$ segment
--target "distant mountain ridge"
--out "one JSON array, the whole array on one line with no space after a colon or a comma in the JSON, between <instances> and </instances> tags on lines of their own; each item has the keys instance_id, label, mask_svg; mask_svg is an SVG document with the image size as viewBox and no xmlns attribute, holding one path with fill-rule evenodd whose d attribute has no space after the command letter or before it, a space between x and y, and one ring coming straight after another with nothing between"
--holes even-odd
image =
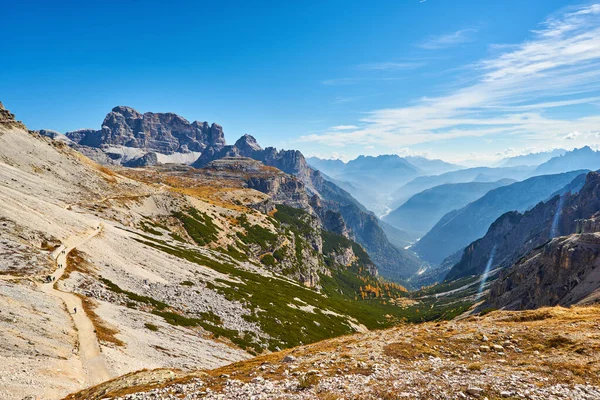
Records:
<instances>
[{"instance_id":1,"label":"distant mountain ridge","mask_svg":"<svg viewBox=\"0 0 600 400\"><path fill-rule=\"evenodd\" d=\"M343 186L356 198L370 210L379 215L386 213L389 194L396 188L417 177L425 174L438 173L459 169L461 167L438 160L430 160L423 157L401 157L394 154L389 155L371 156L362 155L346 163L339 160L325 160L314 157L307 159L308 164L323 172L331 180Z\"/></svg>"},{"instance_id":2,"label":"distant mountain ridge","mask_svg":"<svg viewBox=\"0 0 600 400\"><path fill-rule=\"evenodd\" d=\"M210 125L206 122L195 121L191 123L179 115L172 113L157 113L147 112L142 114L130 107L122 106L117 106L106 116L102 124L102 128L98 131L87 129L68 132L64 135L78 144L93 147L100 147L104 145L114 145L144 149L148 151L154 151L166 154L191 151L201 152L207 147L213 145L224 145L225 143L222 127L214 123Z\"/></svg>"},{"instance_id":3,"label":"distant mountain ridge","mask_svg":"<svg viewBox=\"0 0 600 400\"><path fill-rule=\"evenodd\" d=\"M218 124L198 121L190 122L184 118L174 113L157 113L147 112L143 114L130 107L124 106L117 106L112 109L103 120L100 130L90 129L83 129L67 132L63 135L52 130L42 129L39 133L50 138L63 140L72 147L98 162L136 167L172 162L191 164L208 147L221 147L226 144L222 127Z\"/></svg>"},{"instance_id":4,"label":"distant mountain ridge","mask_svg":"<svg viewBox=\"0 0 600 400\"><path fill-rule=\"evenodd\" d=\"M579 192L567 192L540 203L530 210L523 213L512 211L500 216L490 227L485 236L471 243L464 251L461 259L448 273L446 281L473 275L481 275L489 264L491 270L501 269L500 276L491 286L490 301L493 307L515 309L534 308L559 304L566 306L579 301L600 288L599 274L600 236L595 234L600 231L600 175L596 172L578 175L577 180L583 175L585 183Z\"/></svg>"},{"instance_id":5,"label":"distant mountain ridge","mask_svg":"<svg viewBox=\"0 0 600 400\"><path fill-rule=\"evenodd\" d=\"M500 161L498 164L499 167L523 166L534 166L539 165L551 159L551 158L563 155L567 151L563 149L555 149L550 151L533 153L506 158Z\"/></svg>"},{"instance_id":6,"label":"distant mountain ridge","mask_svg":"<svg viewBox=\"0 0 600 400\"><path fill-rule=\"evenodd\" d=\"M574 171L561 174L537 176L526 180L492 190L482 197L459 210L452 211L444 216L423 238L413 246L414 251L423 259L436 264L440 263L447 257L460 250L478 238L483 237L492 223L501 215L510 211L518 211L523 212L541 201L545 200L551 195L567 185L583 172L588 171Z\"/></svg>"},{"instance_id":7,"label":"distant mountain ridge","mask_svg":"<svg viewBox=\"0 0 600 400\"><path fill-rule=\"evenodd\" d=\"M474 182L450 184L445 184L428 189L413 196L401 206L382 219L399 229L420 234L425 234L446 214L451 211L462 208L471 202L476 200L491 190L516 182L508 178L494 182Z\"/></svg>"},{"instance_id":8,"label":"distant mountain ridge","mask_svg":"<svg viewBox=\"0 0 600 400\"><path fill-rule=\"evenodd\" d=\"M428 189L445 184L449 184L471 182L492 182L504 179L522 180L528 177L535 167L518 166L516 167L497 168L487 167L476 167L447 172L439 175L420 176L407 183L401 187L397 188L391 195L392 199L391 207L395 209L400 206L407 200L414 195Z\"/></svg>"},{"instance_id":9,"label":"distant mountain ridge","mask_svg":"<svg viewBox=\"0 0 600 400\"><path fill-rule=\"evenodd\" d=\"M595 151L588 146L587 146L567 152L559 156L553 158L538 166L534 172L535 175L554 174L569 171L586 169L591 170L596 170L600 169L600 151Z\"/></svg>"}]
</instances>

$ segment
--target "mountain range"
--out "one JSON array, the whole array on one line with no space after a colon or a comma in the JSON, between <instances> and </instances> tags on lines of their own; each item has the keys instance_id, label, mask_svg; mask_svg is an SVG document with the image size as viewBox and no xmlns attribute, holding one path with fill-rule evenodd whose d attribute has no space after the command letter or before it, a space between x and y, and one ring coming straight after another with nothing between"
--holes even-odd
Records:
<instances>
[{"instance_id":1,"label":"mountain range","mask_svg":"<svg viewBox=\"0 0 600 400\"><path fill-rule=\"evenodd\" d=\"M512 211L501 216L491 225L486 234L466 247L460 261L450 271L445 279L449 281L473 275L482 275L490 271L500 276L492 283L488 303L495 308L524 309L558 305L567 306L581 301L597 291L600 274L600 243L598 218L600 207L600 174L591 172L583 175L585 184L576 191L559 194L523 213Z\"/></svg>"},{"instance_id":2,"label":"mountain range","mask_svg":"<svg viewBox=\"0 0 600 400\"><path fill-rule=\"evenodd\" d=\"M554 193L567 185L579 175L586 171L573 171L567 173L538 176L492 190L479 199L458 210L451 211L447 214L418 242L413 247L414 251L423 259L429 262L439 264L447 257L462 249L473 241L483 236L494 221L501 215L510 211L518 211L522 212L534 206L539 202L545 200Z\"/></svg>"},{"instance_id":3,"label":"mountain range","mask_svg":"<svg viewBox=\"0 0 600 400\"><path fill-rule=\"evenodd\" d=\"M422 263L412 253L391 244L383 230L379 225L379 220L347 192L323 177L320 172L309 167L303 156L299 151L289 150L278 151L272 147L262 149L251 135L245 135L232 145L216 148L208 148L192 166L199 168L204 167L213 161L227 157L248 157L298 177L305 185L309 193L313 196L312 201L318 214L333 212L340 214L351 232L352 237L365 248L377 265L382 276L397 280L407 279L421 269Z\"/></svg>"},{"instance_id":4,"label":"mountain range","mask_svg":"<svg viewBox=\"0 0 600 400\"><path fill-rule=\"evenodd\" d=\"M383 217L384 221L394 226L417 234L422 236L430 230L443 216L449 212L463 207L481 197L491 190L503 186L516 182L511 179L503 179L495 182L473 182L439 185L414 195L401 206L387 215Z\"/></svg>"},{"instance_id":5,"label":"mountain range","mask_svg":"<svg viewBox=\"0 0 600 400\"><path fill-rule=\"evenodd\" d=\"M325 160L314 157L307 159L308 164L323 172L329 180L343 187L369 209L379 215L385 213L389 195L393 190L418 176L441 173L461 168L460 167L440 160L432 160L422 157L401 157L397 155L381 155L376 157L368 156L360 156L346 163L339 160Z\"/></svg>"},{"instance_id":6,"label":"mountain range","mask_svg":"<svg viewBox=\"0 0 600 400\"><path fill-rule=\"evenodd\" d=\"M567 151L563 149L554 149L554 150L543 152L538 152L521 155L502 159L497 165L499 167L528 166L537 166L546 162L552 158L563 155Z\"/></svg>"},{"instance_id":7,"label":"mountain range","mask_svg":"<svg viewBox=\"0 0 600 400\"><path fill-rule=\"evenodd\" d=\"M423 176L418 177L398 188L391 194L390 206L393 210L399 207L410 198L416 194L428 189L445 184L476 182L492 182L504 179L522 180L529 176L536 167L520 166L513 167L498 168L486 167L477 167L458 170L444 173L439 175Z\"/></svg>"},{"instance_id":8,"label":"mountain range","mask_svg":"<svg viewBox=\"0 0 600 400\"><path fill-rule=\"evenodd\" d=\"M554 174L568 171L588 169L589 170L595 170L600 169L600 151L594 151L588 146L586 146L581 148L566 152L556 157L550 159L536 168L534 172L535 175Z\"/></svg>"},{"instance_id":9,"label":"mountain range","mask_svg":"<svg viewBox=\"0 0 600 400\"><path fill-rule=\"evenodd\" d=\"M319 217L324 225L337 219L331 216L338 213L344 221L340 232L347 230L348 236L360 243L378 266L382 276L398 280L406 279L421 269L422 263L412 253L390 243L377 218L349 193L323 177L321 173L309 167L301 152L294 150L278 150L272 147L262 148L251 135L244 135L232 145L227 145L220 125L196 121L192 123L174 113L141 113L129 107L117 106L104 119L101 130L86 129L66 133L67 143L80 152L102 164L132 167L145 167L172 162L181 162L189 164L196 168L203 168L216 160L239 157L247 157L297 177L302 184L300 191L306 191L307 198L302 202L302 208ZM415 167L396 157L384 158L388 165L401 166L416 171ZM57 139L60 134L47 130L38 133ZM373 163L372 158L356 161L362 166ZM396 230L396 237L406 235ZM360 166L353 164L355 169Z\"/></svg>"},{"instance_id":10,"label":"mountain range","mask_svg":"<svg viewBox=\"0 0 600 400\"><path fill-rule=\"evenodd\" d=\"M5 376L0 398L57 398L82 399L112 397L160 398L224 390L241 398L259 393L324 397L317 389L322 382L338 386L343 378L360 394L367 379L374 382L396 376L399 369L417 370L411 392L430 397L421 382L432 375L417 368L426 360L448 363L450 372L462 362L449 390L435 392L441 399L464 388L464 380L504 379L506 365L482 376L479 365L455 356L462 351L479 355L487 371L498 356L482 341L490 341L512 357L520 357L519 368L536 359L534 349L548 349L560 361L593 363L592 352L557 352L548 342L548 321L553 321L553 332L592 332L597 314L584 308L520 314L497 312L482 316L492 308L524 309L547 305L587 304L600 299L598 280L600 175L580 173L540 176L494 189L463 208L459 218L475 217L490 228L455 259L446 259L437 270L401 247L415 238L380 221L347 192L310 167L299 151L263 148L248 134L231 145L200 139L198 145L205 146L194 162L161 162L160 157L193 153L166 153L151 140L134 158L110 157L115 148L130 157L134 147L104 143L96 147L80 144L61 133L29 131L0 105L0 288L1 376ZM417 285L452 263L448 279L440 284L412 291L386 277ZM303 370L304 366L321 370L323 381L312 381L318 373ZM504 207L510 210L489 223L487 219ZM583 379L594 379L587 370L576 369ZM519 352L505 342L509 331ZM455 226L449 235L470 235ZM388 388L382 388L374 397L388 396ZM274 381L258 380L257 370ZM445 324L442 320L471 315ZM535 205L535 197L544 197L545 202ZM98 165L87 153L106 163ZM105 136L116 142L125 142L114 136ZM315 368L315 353L322 361ZM166 132L168 125L153 132ZM498 262L488 262L492 253Z\"/></svg>"}]
</instances>

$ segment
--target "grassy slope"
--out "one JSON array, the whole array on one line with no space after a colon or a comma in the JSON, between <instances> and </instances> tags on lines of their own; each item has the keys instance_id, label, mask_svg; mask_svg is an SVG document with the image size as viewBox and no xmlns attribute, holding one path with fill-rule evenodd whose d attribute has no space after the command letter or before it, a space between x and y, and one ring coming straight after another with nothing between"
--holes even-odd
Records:
<instances>
[{"instance_id":1,"label":"grassy slope","mask_svg":"<svg viewBox=\"0 0 600 400\"><path fill-rule=\"evenodd\" d=\"M252 313L244 318L259 325L270 338L258 337L249 332L239 332L226 329L220 326L220 321L212 315L191 318L180 311L161 304L155 305L152 312L163 317L168 323L186 326L200 326L218 336L226 337L240 347L259 354L265 348L272 351L310 343L354 332L356 324L361 324L370 329L386 328L400 321L415 322L451 318L463 312L469 306L453 299L444 304L433 299L428 299L403 307L394 304L394 300L408 296L403 288L370 275L364 265L372 263L360 245L338 235L323 231L322 236L324 253L323 262L332 266L332 260L326 255L351 246L357 258L352 266L331 268L331 277L324 274L320 276L322 287L320 291L305 287L282 276L267 276L238 267L235 260L247 260L244 254L230 247L222 250L223 256L219 259L212 259L189 246L175 241L168 242L145 234L138 240L149 246L194 263L208 267L230 276L243 283L234 283L228 280L219 281L220 286L200 280L188 284L205 284L229 299L241 302ZM176 215L188 233L199 246L212 241L216 234L208 218L193 209ZM299 238L310 233L311 228L306 221L308 213L288 207L280 206L274 216L273 223ZM244 244L255 243L268 248L275 240L275 235L266 229L249 223L246 217L239 219L247 234L238 235L239 241ZM278 261L275 256L268 263ZM147 298L144 303L154 305ZM307 244L302 238L297 243Z\"/></svg>"}]
</instances>

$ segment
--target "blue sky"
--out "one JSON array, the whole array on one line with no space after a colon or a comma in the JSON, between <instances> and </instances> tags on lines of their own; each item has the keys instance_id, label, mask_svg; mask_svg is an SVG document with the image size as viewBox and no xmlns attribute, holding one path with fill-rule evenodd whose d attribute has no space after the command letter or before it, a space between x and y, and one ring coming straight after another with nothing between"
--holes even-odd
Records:
<instances>
[{"instance_id":1,"label":"blue sky","mask_svg":"<svg viewBox=\"0 0 600 400\"><path fill-rule=\"evenodd\" d=\"M504 156L559 147L568 148L600 144L600 5L590 2L570 2L550 0L504 1L443 0L347 1L175 1L125 0L121 1L37 1L3 2L0 32L5 47L0 54L0 100L32 129L46 128L66 131L81 128L99 128L106 113L115 105L129 105L141 111L173 111L190 120L206 120L223 125L229 143L245 133L254 134L262 145L301 149L305 154L348 159L361 154L420 154L454 161L473 160L484 163Z\"/></svg>"}]
</instances>

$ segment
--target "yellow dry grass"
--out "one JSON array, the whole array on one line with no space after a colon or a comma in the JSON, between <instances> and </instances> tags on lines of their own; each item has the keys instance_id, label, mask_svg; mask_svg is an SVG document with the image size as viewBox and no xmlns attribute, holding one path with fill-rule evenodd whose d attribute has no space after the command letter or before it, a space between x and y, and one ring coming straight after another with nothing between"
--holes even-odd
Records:
<instances>
[{"instance_id":1,"label":"yellow dry grass","mask_svg":"<svg viewBox=\"0 0 600 400\"><path fill-rule=\"evenodd\" d=\"M374 354L382 357L404 369L416 369L431 374L431 367L423 361L433 357L451 360L454 366L474 374L485 372L499 377L526 370L549 383L585 383L600 386L600 306L565 308L558 307L518 312L496 311L483 316L472 316L459 321L435 322L412 325L404 325L390 329L340 337L243 361L210 371L201 371L206 374L202 379L207 387L218 392L226 382L225 375L246 382L251 380L264 364L268 366L265 378L272 380L284 379L288 365L281 362L285 356L292 355L297 358L294 371L304 374L319 364L327 364L318 371L325 376L333 376L340 370L355 374L369 374L372 366L369 361ZM480 352L480 346L502 345L505 349L500 352L491 350ZM197 377L198 373L177 378L181 383ZM120 389L132 393L140 391L131 385ZM144 388L169 386L167 382ZM434 374L429 379L437 379Z\"/></svg>"}]
</instances>

